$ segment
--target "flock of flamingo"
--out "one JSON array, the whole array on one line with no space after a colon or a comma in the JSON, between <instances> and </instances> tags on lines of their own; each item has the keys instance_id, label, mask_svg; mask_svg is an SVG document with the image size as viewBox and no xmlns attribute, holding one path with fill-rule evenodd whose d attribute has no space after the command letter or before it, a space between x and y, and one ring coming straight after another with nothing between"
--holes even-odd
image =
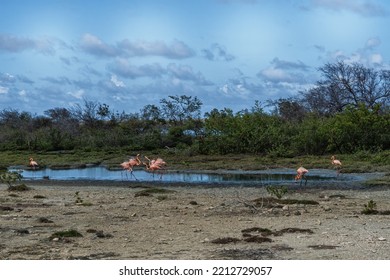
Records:
<instances>
[{"instance_id":1,"label":"flock of flamingo","mask_svg":"<svg viewBox=\"0 0 390 280\"><path fill-rule=\"evenodd\" d=\"M307 169L302 166L297 169L297 174L295 177L295 181L301 180L300 185L302 185L302 181L305 180L305 186L307 183L307 179L305 175L309 172ZM340 172L342 164L340 160L336 159L337 158L333 155L331 158L331 162L333 166L334 165L337 171L337 177L340 173Z\"/></svg>"},{"instance_id":2,"label":"flock of flamingo","mask_svg":"<svg viewBox=\"0 0 390 280\"><path fill-rule=\"evenodd\" d=\"M140 154L137 154L136 157L132 157L127 161L122 162L120 165L126 172L130 172L131 176L137 180L133 172L134 166L138 166L142 164L145 165L146 170L152 172L154 177L154 172L162 169L166 166L166 162L162 158L152 159L152 160L145 156L143 157L148 161L141 161ZM301 180L300 184L301 186L304 179L305 181L305 186L307 183L307 179L306 175L309 171L302 166L297 169L297 174L295 177L295 181ZM331 162L335 167L337 171L337 176L339 175L342 164L340 160L339 160L333 155L331 158ZM35 169L40 165L30 157L29 162L29 166L34 169ZM160 179L163 177L161 172Z\"/></svg>"},{"instance_id":3,"label":"flock of flamingo","mask_svg":"<svg viewBox=\"0 0 390 280\"><path fill-rule=\"evenodd\" d=\"M166 166L166 162L161 158L154 159L150 160L148 157L144 156L144 158L148 161L141 161L140 158L140 154L137 154L135 158L133 157L131 158L127 161L123 162L120 164L124 171L126 171L130 172L131 176L132 176L137 180L133 172L133 168L134 166L138 166L142 164L145 165L147 171L151 171L154 176L154 172L155 172L162 169ZM160 179L162 178L162 174L161 172Z\"/></svg>"},{"instance_id":4,"label":"flock of flamingo","mask_svg":"<svg viewBox=\"0 0 390 280\"><path fill-rule=\"evenodd\" d=\"M120 165L122 167L123 171L128 172L130 172L131 176L135 178L137 181L137 179L134 174L133 171L134 166L138 166L142 164L145 165L146 170L152 172L154 177L155 172L162 169L166 166L166 162L161 158L153 159L149 159L148 157L144 156L144 158L148 161L141 161L140 156L140 154L137 154L136 157L132 157L127 161L122 162ZM39 167L38 163L32 158L30 158L29 161L29 166L33 169L35 169ZM162 174L161 172L160 179L162 178ZM127 173L126 172L126 177L127 177Z\"/></svg>"}]
</instances>

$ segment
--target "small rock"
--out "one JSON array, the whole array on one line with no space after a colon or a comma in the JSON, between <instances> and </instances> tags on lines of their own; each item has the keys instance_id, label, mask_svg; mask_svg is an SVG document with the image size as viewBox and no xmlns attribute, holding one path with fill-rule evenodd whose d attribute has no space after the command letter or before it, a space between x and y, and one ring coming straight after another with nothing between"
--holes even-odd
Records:
<instances>
[{"instance_id":1,"label":"small rock","mask_svg":"<svg viewBox=\"0 0 390 280\"><path fill-rule=\"evenodd\" d=\"M383 237L379 237L378 240L379 241L386 241L387 239Z\"/></svg>"},{"instance_id":2,"label":"small rock","mask_svg":"<svg viewBox=\"0 0 390 280\"><path fill-rule=\"evenodd\" d=\"M136 217L137 215L138 214L134 213L130 216L132 217Z\"/></svg>"},{"instance_id":3,"label":"small rock","mask_svg":"<svg viewBox=\"0 0 390 280\"><path fill-rule=\"evenodd\" d=\"M17 229L15 232L19 235L30 234L30 232L26 229Z\"/></svg>"},{"instance_id":4,"label":"small rock","mask_svg":"<svg viewBox=\"0 0 390 280\"><path fill-rule=\"evenodd\" d=\"M59 238L55 237L57 238L53 238L52 241L57 242L59 241Z\"/></svg>"},{"instance_id":5,"label":"small rock","mask_svg":"<svg viewBox=\"0 0 390 280\"><path fill-rule=\"evenodd\" d=\"M36 220L41 223L53 223L53 221L48 219L49 218L41 217Z\"/></svg>"},{"instance_id":6,"label":"small rock","mask_svg":"<svg viewBox=\"0 0 390 280\"><path fill-rule=\"evenodd\" d=\"M324 211L331 211L331 208L328 206L323 206Z\"/></svg>"},{"instance_id":7,"label":"small rock","mask_svg":"<svg viewBox=\"0 0 390 280\"><path fill-rule=\"evenodd\" d=\"M282 210L287 211L289 211L289 207L290 206L286 205L284 206L283 206Z\"/></svg>"},{"instance_id":8,"label":"small rock","mask_svg":"<svg viewBox=\"0 0 390 280\"><path fill-rule=\"evenodd\" d=\"M14 209L14 208L7 206L0 206L0 211L13 211Z\"/></svg>"}]
</instances>

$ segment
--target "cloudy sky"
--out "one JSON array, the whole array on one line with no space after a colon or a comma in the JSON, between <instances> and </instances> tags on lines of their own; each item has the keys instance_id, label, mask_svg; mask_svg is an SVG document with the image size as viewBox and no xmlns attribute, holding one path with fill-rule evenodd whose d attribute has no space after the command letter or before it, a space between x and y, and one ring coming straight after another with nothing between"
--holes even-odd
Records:
<instances>
[{"instance_id":1,"label":"cloudy sky","mask_svg":"<svg viewBox=\"0 0 390 280\"><path fill-rule=\"evenodd\" d=\"M85 100L107 103L114 111L139 112L142 107L149 104L159 105L160 99L173 95L197 96L203 103L202 111L207 112L214 108L230 108L236 111L252 107L257 99L263 103L267 100L293 96L313 86L319 78L317 69L326 63L338 60L361 63L368 67L390 68L390 1L369 0L174 0L0 0L0 110L9 108L41 114L46 110L57 107L70 107Z\"/></svg>"}]
</instances>

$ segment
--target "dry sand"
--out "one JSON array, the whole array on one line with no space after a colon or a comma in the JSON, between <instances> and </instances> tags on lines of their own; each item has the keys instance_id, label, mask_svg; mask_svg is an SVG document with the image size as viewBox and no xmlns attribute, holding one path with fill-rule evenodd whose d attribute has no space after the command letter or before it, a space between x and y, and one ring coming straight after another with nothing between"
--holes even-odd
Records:
<instances>
[{"instance_id":1,"label":"dry sand","mask_svg":"<svg viewBox=\"0 0 390 280\"><path fill-rule=\"evenodd\" d=\"M390 259L390 215L365 215L360 213L369 200L376 201L378 211L390 210L390 189L370 189L341 186L309 186L298 189L296 185L282 198L317 201L318 205L305 205L298 203L286 206L275 203L267 205L270 196L263 187L164 184L154 183L155 187L169 191L140 196L140 191L150 189L150 185L133 182L68 182L30 181L25 182L32 190L21 192L10 192L5 185L0 185L0 259L61 259L192 259L196 260L223 259L353 259ZM75 230L83 236L77 237L55 237L55 232ZM260 232L262 228L270 231L268 235ZM257 205L253 199L259 199Z\"/></svg>"}]
</instances>

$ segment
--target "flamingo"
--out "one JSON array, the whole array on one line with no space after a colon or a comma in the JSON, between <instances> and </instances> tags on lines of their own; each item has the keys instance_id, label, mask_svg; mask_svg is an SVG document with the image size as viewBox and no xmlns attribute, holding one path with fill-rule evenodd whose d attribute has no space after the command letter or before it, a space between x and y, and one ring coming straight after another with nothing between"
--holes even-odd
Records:
<instances>
[{"instance_id":1,"label":"flamingo","mask_svg":"<svg viewBox=\"0 0 390 280\"><path fill-rule=\"evenodd\" d=\"M166 164L166 163L163 159L159 158L150 160L149 158L145 156L145 157L148 161L148 163L144 162L142 163L146 166L146 170L150 171L153 173L153 177L155 171L163 169L163 168ZM161 180L162 178L162 172L160 178Z\"/></svg>"},{"instance_id":2,"label":"flamingo","mask_svg":"<svg viewBox=\"0 0 390 280\"><path fill-rule=\"evenodd\" d=\"M137 179L133 173L133 167L141 164L141 161L139 157L140 155L141 154L137 154L135 158L131 158L127 161L123 162L120 164L125 171L129 171L132 176L137 180ZM126 175L127 177L127 174Z\"/></svg>"},{"instance_id":3,"label":"flamingo","mask_svg":"<svg viewBox=\"0 0 390 280\"><path fill-rule=\"evenodd\" d=\"M32 157L30 158L29 159L29 165L33 170L34 172L35 170L35 169L39 167L38 163L35 161L34 161ZM35 178L35 174L33 174L33 178Z\"/></svg>"},{"instance_id":4,"label":"flamingo","mask_svg":"<svg viewBox=\"0 0 390 280\"><path fill-rule=\"evenodd\" d=\"M300 187L302 184L302 180L305 179L305 186L307 183L307 179L305 175L305 174L309 172L308 171L307 169L301 166L297 170L297 175L295 177L295 181L301 180Z\"/></svg>"},{"instance_id":5,"label":"flamingo","mask_svg":"<svg viewBox=\"0 0 390 280\"><path fill-rule=\"evenodd\" d=\"M35 167L36 168L39 166L37 162L32 159L34 158L29 158L29 166L33 168L35 171Z\"/></svg>"},{"instance_id":6,"label":"flamingo","mask_svg":"<svg viewBox=\"0 0 390 280\"><path fill-rule=\"evenodd\" d=\"M342 164L340 160L336 159L334 155L331 157L331 161L332 165L334 165L337 171L337 176L339 175Z\"/></svg>"}]
</instances>

